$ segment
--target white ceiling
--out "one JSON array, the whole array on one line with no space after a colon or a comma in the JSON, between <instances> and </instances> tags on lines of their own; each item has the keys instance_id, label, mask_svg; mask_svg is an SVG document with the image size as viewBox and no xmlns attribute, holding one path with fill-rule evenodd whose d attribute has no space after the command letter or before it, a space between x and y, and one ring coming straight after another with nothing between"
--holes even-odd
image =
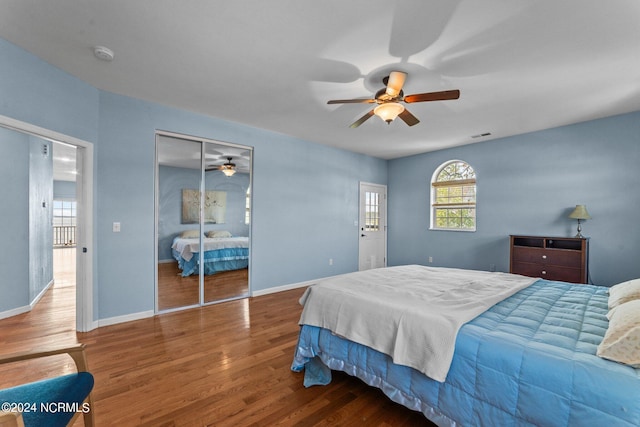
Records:
<instances>
[{"instance_id":1,"label":"white ceiling","mask_svg":"<svg viewBox=\"0 0 640 427\"><path fill-rule=\"evenodd\" d=\"M181 138L164 135L159 135L157 142L157 160L159 165L169 166L182 168L201 169L201 160L202 154L200 142ZM236 171L240 173L249 173L251 168L251 150L239 146L235 146L207 141L204 154L205 160L205 169L210 169L221 166L225 163L230 162L236 165Z\"/></svg>"},{"instance_id":2,"label":"white ceiling","mask_svg":"<svg viewBox=\"0 0 640 427\"><path fill-rule=\"evenodd\" d=\"M68 144L57 142L52 142L53 166L53 179L56 181L76 181L77 174L76 173L76 147Z\"/></svg>"},{"instance_id":3,"label":"white ceiling","mask_svg":"<svg viewBox=\"0 0 640 427\"><path fill-rule=\"evenodd\" d=\"M100 89L173 106L312 141L388 159L640 110L640 2L633 0L382 0L286 0L186 1L164 0L0 0L0 36ZM411 128L399 119L388 125L375 116L355 130L348 126L372 107L366 104L327 105L328 99L367 98L383 87L381 79L393 69L408 72L404 94L460 89L460 100L408 104L408 109L422 121ZM113 62L100 61L92 55L94 45L104 45L116 52ZM473 138L488 132L490 136Z\"/></svg>"}]
</instances>

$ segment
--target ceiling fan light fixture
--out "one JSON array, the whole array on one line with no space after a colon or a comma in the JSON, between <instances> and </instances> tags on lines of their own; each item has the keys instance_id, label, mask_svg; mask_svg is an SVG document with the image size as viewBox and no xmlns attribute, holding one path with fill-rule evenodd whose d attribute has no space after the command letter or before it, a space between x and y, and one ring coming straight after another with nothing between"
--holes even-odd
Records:
<instances>
[{"instance_id":1,"label":"ceiling fan light fixture","mask_svg":"<svg viewBox=\"0 0 640 427\"><path fill-rule=\"evenodd\" d=\"M225 168L221 171L228 177L233 176L235 174L236 170L234 169Z\"/></svg>"},{"instance_id":2,"label":"ceiling fan light fixture","mask_svg":"<svg viewBox=\"0 0 640 427\"><path fill-rule=\"evenodd\" d=\"M228 162L224 163L220 168L221 171L228 177L229 177L233 176L236 172L236 166L235 164L231 162L232 157L228 157Z\"/></svg>"},{"instance_id":3,"label":"ceiling fan light fixture","mask_svg":"<svg viewBox=\"0 0 640 427\"><path fill-rule=\"evenodd\" d=\"M383 120L389 124L400 114L405 110L404 106L398 103L394 102L386 102L388 103L383 103L374 108L374 114L378 116Z\"/></svg>"}]
</instances>

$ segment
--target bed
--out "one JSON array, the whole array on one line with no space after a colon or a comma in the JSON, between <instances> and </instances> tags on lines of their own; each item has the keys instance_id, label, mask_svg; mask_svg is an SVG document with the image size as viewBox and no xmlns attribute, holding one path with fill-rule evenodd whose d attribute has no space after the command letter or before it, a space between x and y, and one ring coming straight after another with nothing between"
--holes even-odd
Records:
<instances>
[{"instance_id":1,"label":"bed","mask_svg":"<svg viewBox=\"0 0 640 427\"><path fill-rule=\"evenodd\" d=\"M402 266L347 274L321 281L307 289L301 300L303 307L300 331L291 370L304 371L304 386L325 385L331 381L331 370L343 371L381 390L394 401L424 414L428 419L441 426L475 425L502 426L570 426L589 425L640 426L640 369L596 356L596 350L607 330L608 288L535 279L509 282L516 275L448 269L440 269L421 266ZM402 348L404 341L417 342L419 349L448 346L437 333L431 338L421 337L424 329L454 329L453 348L450 359L446 350L429 356L441 360L425 360ZM457 299L468 317L479 311L478 315L470 319L434 319L447 309L429 306L429 298L435 298L441 307ZM375 287L383 287L382 300L392 300L390 293L406 292L401 304L409 305L408 310L386 310L375 296ZM465 283L449 293L433 283L431 273L436 273L436 282L444 275ZM495 303L482 290L507 277L507 283L498 286L500 295ZM422 296L418 290L421 279L429 297ZM379 336L392 336L391 343L383 340ZM375 314L373 320L365 317L367 312ZM471 293L463 293L462 288L471 288ZM420 311L427 312L427 317L420 317ZM415 314L417 321L406 320Z\"/></svg>"},{"instance_id":2,"label":"bed","mask_svg":"<svg viewBox=\"0 0 640 427\"><path fill-rule=\"evenodd\" d=\"M213 238L205 237L203 240L204 275L211 275L223 271L237 270L247 268L249 257L249 237L237 237ZM172 255L177 261L183 278L192 275L198 275L200 271L200 238L187 238L177 237L173 239L172 248Z\"/></svg>"}]
</instances>

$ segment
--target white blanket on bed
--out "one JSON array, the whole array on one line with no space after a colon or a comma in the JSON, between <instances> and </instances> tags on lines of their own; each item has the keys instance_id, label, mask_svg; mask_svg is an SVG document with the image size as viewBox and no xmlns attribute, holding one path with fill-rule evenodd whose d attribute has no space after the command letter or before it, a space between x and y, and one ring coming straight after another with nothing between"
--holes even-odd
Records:
<instances>
[{"instance_id":1,"label":"white blanket on bed","mask_svg":"<svg viewBox=\"0 0 640 427\"><path fill-rule=\"evenodd\" d=\"M300 303L304 306L299 323L325 328L352 341L371 347L392 357L394 363L413 367L437 381L444 382L453 357L457 333L461 326L479 315L497 303L534 283L537 279L513 274L410 265L369 270L341 275L322 280L309 287L300 299Z\"/></svg>"},{"instance_id":2,"label":"white blanket on bed","mask_svg":"<svg viewBox=\"0 0 640 427\"><path fill-rule=\"evenodd\" d=\"M231 237L227 238L203 238L203 245L204 251L214 250L228 248L248 248L248 237ZM176 250L184 260L190 261L194 254L199 252L200 248L200 240L197 238L175 238L171 248Z\"/></svg>"}]
</instances>

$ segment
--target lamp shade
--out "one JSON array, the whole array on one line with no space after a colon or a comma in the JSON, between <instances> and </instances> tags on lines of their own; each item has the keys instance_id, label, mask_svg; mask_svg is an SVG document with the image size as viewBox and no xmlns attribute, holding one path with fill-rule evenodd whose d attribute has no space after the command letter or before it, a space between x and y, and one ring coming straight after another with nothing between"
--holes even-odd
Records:
<instances>
[{"instance_id":1,"label":"lamp shade","mask_svg":"<svg viewBox=\"0 0 640 427\"><path fill-rule=\"evenodd\" d=\"M591 219L591 217L588 212L586 208L586 205L576 205L575 209L569 214L569 218L582 220Z\"/></svg>"},{"instance_id":2,"label":"lamp shade","mask_svg":"<svg viewBox=\"0 0 640 427\"><path fill-rule=\"evenodd\" d=\"M220 170L228 177L232 176L235 174L236 170L231 168L225 168Z\"/></svg>"},{"instance_id":3,"label":"lamp shade","mask_svg":"<svg viewBox=\"0 0 640 427\"><path fill-rule=\"evenodd\" d=\"M221 166L220 169L227 177L230 177L234 175L236 171L236 167L235 163L231 163L232 157L227 157L228 161Z\"/></svg>"},{"instance_id":4,"label":"lamp shade","mask_svg":"<svg viewBox=\"0 0 640 427\"><path fill-rule=\"evenodd\" d=\"M405 110L404 106L398 103L392 102L388 102L379 105L374 108L374 113L377 115L389 124L392 121L401 113Z\"/></svg>"}]
</instances>

